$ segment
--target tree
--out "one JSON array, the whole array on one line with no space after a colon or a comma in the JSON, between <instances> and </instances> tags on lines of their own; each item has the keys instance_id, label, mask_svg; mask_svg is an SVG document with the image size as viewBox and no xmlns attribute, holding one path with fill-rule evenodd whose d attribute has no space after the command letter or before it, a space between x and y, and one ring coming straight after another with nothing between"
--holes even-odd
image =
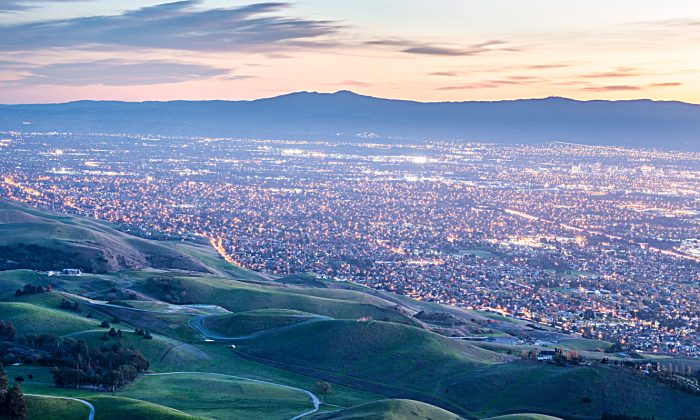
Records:
<instances>
[{"instance_id":1,"label":"tree","mask_svg":"<svg viewBox=\"0 0 700 420\"><path fill-rule=\"evenodd\" d=\"M4 401L5 398L8 390L8 380L6 372L2 369L0 367L0 397L3 399L0 401Z\"/></svg>"},{"instance_id":2,"label":"tree","mask_svg":"<svg viewBox=\"0 0 700 420\"><path fill-rule=\"evenodd\" d=\"M5 403L6 411L10 419L17 420L22 420L26 418L26 406L23 394L20 388L19 384L15 383L12 389L8 391L6 396Z\"/></svg>"},{"instance_id":3,"label":"tree","mask_svg":"<svg viewBox=\"0 0 700 420\"><path fill-rule=\"evenodd\" d=\"M106 321L102 321L100 325L100 327L105 328L109 328L110 326L108 322Z\"/></svg>"},{"instance_id":4,"label":"tree","mask_svg":"<svg viewBox=\"0 0 700 420\"><path fill-rule=\"evenodd\" d=\"M318 388L319 393L323 394L327 394L331 392L332 388L331 384L327 382L323 381L317 381L316 384L317 390Z\"/></svg>"}]
</instances>

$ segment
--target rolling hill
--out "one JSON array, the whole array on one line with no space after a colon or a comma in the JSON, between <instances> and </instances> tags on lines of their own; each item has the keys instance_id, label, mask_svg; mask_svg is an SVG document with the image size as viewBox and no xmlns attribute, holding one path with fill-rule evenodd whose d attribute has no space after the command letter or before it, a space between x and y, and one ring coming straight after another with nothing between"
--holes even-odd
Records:
<instances>
[{"instance_id":1,"label":"rolling hill","mask_svg":"<svg viewBox=\"0 0 700 420\"><path fill-rule=\"evenodd\" d=\"M457 420L462 418L458 415L434 406L417 401L409 400L396 399L394 400L381 400L368 403L331 413L324 413L313 416L312 419L317 420L351 420L370 419L393 420Z\"/></svg>"},{"instance_id":2,"label":"rolling hill","mask_svg":"<svg viewBox=\"0 0 700 420\"><path fill-rule=\"evenodd\" d=\"M38 395L29 401L33 418L45 418L35 412L85 413L85 407L66 400L45 399L40 396L76 397L94 404L98 419L124 418L183 419L208 418L288 418L306 414L316 419L395 418L437 419L502 417L506 419L599 419L603 412L661 418L700 416L700 396L671 386L637 370L597 362L604 357L626 360L602 351L610 343L573 337L560 340L563 346L580 350L589 363L560 365L519 360L519 353L535 346L462 341L449 337L452 332L470 331L483 337L535 334L521 321L411 299L349 283L323 280L308 274L279 279L231 266L202 245L173 244L134 238L108 225L76 217L39 211L8 202L0 202L0 229L7 233L0 240L6 250L26 249L29 243L48 248L58 256L62 250L73 259L67 262L93 268L101 266L106 272L79 276L50 276L35 271L35 258L12 259L14 270L0 271L0 320L12 321L17 329L17 341L0 339L3 362L10 378L23 376L25 392ZM143 353L149 362L150 373L108 394L87 388L56 388L48 366L13 353L30 355L22 336L27 333L59 335L57 342L84 341L91 348L117 349L130 347ZM102 254L83 251L87 247L108 248L115 254L134 258L92 262ZM51 291L17 296L13 292L26 284L51 286ZM102 320L123 332L105 338ZM63 298L80 304L81 311L60 308ZM135 329L148 329L151 339L135 333ZM665 361L693 364L669 355Z\"/></svg>"},{"instance_id":3,"label":"rolling hill","mask_svg":"<svg viewBox=\"0 0 700 420\"><path fill-rule=\"evenodd\" d=\"M131 268L162 268L204 272L210 271L205 264L198 260L169 246L128 235L105 223L23 207L6 200L0 200L0 269L27 268L37 270L60 270L64 268L77 268L87 272L99 273L119 271Z\"/></svg>"}]
</instances>

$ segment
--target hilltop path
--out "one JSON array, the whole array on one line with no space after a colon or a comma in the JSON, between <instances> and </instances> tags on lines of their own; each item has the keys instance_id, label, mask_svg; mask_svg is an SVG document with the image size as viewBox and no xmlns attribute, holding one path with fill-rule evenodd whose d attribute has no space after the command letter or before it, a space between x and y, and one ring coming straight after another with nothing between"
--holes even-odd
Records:
<instances>
[{"instance_id":1,"label":"hilltop path","mask_svg":"<svg viewBox=\"0 0 700 420\"><path fill-rule=\"evenodd\" d=\"M57 399L76 401L85 405L90 409L90 414L89 412L88 420L94 420L95 416L95 410L94 406L90 403L84 400L76 398L45 395L37 394L24 394L28 396Z\"/></svg>"},{"instance_id":2,"label":"hilltop path","mask_svg":"<svg viewBox=\"0 0 700 420\"><path fill-rule=\"evenodd\" d=\"M297 420L301 418L314 413L318 411L320 406L320 400L316 395L309 391L304 389L272 382L264 381L240 376L217 373L201 372L175 371L177 372L148 373L144 376L160 376L184 374L195 375L211 375L264 384L293 390L305 393L310 398L313 405L313 409L295 416L290 420Z\"/></svg>"}]
</instances>

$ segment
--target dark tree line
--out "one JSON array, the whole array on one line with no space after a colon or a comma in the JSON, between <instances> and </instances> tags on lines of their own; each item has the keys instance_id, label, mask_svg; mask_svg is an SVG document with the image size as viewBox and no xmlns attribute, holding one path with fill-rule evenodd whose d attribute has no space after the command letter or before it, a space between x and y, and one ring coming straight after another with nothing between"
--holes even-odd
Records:
<instances>
[{"instance_id":1,"label":"dark tree line","mask_svg":"<svg viewBox=\"0 0 700 420\"><path fill-rule=\"evenodd\" d=\"M13 420L24 420L26 417L26 405L24 400L24 396L19 385L16 382L12 388L8 389L8 380L6 372L0 368L0 414L8 417Z\"/></svg>"},{"instance_id":2,"label":"dark tree line","mask_svg":"<svg viewBox=\"0 0 700 420\"><path fill-rule=\"evenodd\" d=\"M0 320L0 340L9 341L14 341L17 333L16 328L11 321L6 321Z\"/></svg>"},{"instance_id":3,"label":"dark tree line","mask_svg":"<svg viewBox=\"0 0 700 420\"><path fill-rule=\"evenodd\" d=\"M45 286L39 285L25 284L23 288L16 290L15 295L17 297L28 295L33 295L51 291L51 286Z\"/></svg>"},{"instance_id":4,"label":"dark tree line","mask_svg":"<svg viewBox=\"0 0 700 420\"><path fill-rule=\"evenodd\" d=\"M72 302L66 299L62 299L61 304L60 302L59 306L61 309L70 310L76 312L81 312L81 308L78 302Z\"/></svg>"}]
</instances>

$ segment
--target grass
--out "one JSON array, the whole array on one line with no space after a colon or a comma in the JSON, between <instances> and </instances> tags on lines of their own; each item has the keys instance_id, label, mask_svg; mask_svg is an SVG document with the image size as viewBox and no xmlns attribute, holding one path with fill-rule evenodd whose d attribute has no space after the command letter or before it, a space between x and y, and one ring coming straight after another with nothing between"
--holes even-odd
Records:
<instances>
[{"instance_id":1,"label":"grass","mask_svg":"<svg viewBox=\"0 0 700 420\"><path fill-rule=\"evenodd\" d=\"M546 415L530 413L520 413L518 414L514 414L492 417L485 420L561 420L560 418Z\"/></svg>"},{"instance_id":2,"label":"grass","mask_svg":"<svg viewBox=\"0 0 700 420\"><path fill-rule=\"evenodd\" d=\"M112 225L83 218L56 214L28 207L6 200L0 200L0 246L7 246L6 252L13 254L6 257L0 254L0 267L31 268L41 270L56 270L64 268L80 268L84 271L100 273L116 271L127 268L137 268L150 266L192 270L204 272L208 270L203 263L190 256L162 244L131 236L119 231Z\"/></svg>"},{"instance_id":3,"label":"grass","mask_svg":"<svg viewBox=\"0 0 700 420\"><path fill-rule=\"evenodd\" d=\"M249 342L242 343L237 350L250 357L287 369L319 377L348 386L388 395L396 394L412 398L436 396L433 392L444 378L448 378L456 372L463 372L503 360L499 355L473 346L462 341L454 340L416 328L398 324L381 322L361 323L353 321L320 321L297 326L292 330L270 333Z\"/></svg>"},{"instance_id":4,"label":"grass","mask_svg":"<svg viewBox=\"0 0 700 420\"><path fill-rule=\"evenodd\" d=\"M677 418L690 415L696 416L700 413L699 397L680 392L659 383L638 372L626 368L609 366L587 367L560 367L543 363L523 362L513 362L457 374L439 391L456 404L460 404L465 410L481 418L514 413L543 413L566 418L598 419L603 411L661 418Z\"/></svg>"},{"instance_id":5,"label":"grass","mask_svg":"<svg viewBox=\"0 0 700 420\"><path fill-rule=\"evenodd\" d=\"M226 261L217 254L215 250L208 245L203 245L190 243L169 242L165 243L177 250L193 257L202 262L219 274L223 273L236 279L258 281L266 281L265 277L253 271L237 266Z\"/></svg>"},{"instance_id":6,"label":"grass","mask_svg":"<svg viewBox=\"0 0 700 420\"><path fill-rule=\"evenodd\" d=\"M135 289L162 300L171 300L175 298L182 303L202 303L219 305L233 312L244 312L259 309L288 309L343 319L356 319L360 317L369 316L375 319L414 324L412 317L401 313L390 307L381 307L371 303L372 297L351 291L323 289L305 289L301 292L296 288L288 288L271 285L269 286L208 277L178 277L168 279L170 290L163 290L163 284L146 279L135 285ZM326 296L315 296L315 292L330 294ZM357 302L352 297L363 300Z\"/></svg>"},{"instance_id":7,"label":"grass","mask_svg":"<svg viewBox=\"0 0 700 420\"><path fill-rule=\"evenodd\" d=\"M10 270L6 271L0 271L0 299L11 297L13 297L16 290L21 288L26 284L39 285L46 286L50 284L47 277L41 275L31 270Z\"/></svg>"},{"instance_id":8,"label":"grass","mask_svg":"<svg viewBox=\"0 0 700 420\"><path fill-rule=\"evenodd\" d=\"M289 310L256 310L252 311L215 316L206 318L203 323L205 327L219 334L230 337L235 337L242 336L265 330L286 326L313 319L315 315L297 311Z\"/></svg>"},{"instance_id":9,"label":"grass","mask_svg":"<svg viewBox=\"0 0 700 420\"><path fill-rule=\"evenodd\" d=\"M318 414L312 417L313 420L350 420L371 419L394 420L407 420L411 419L418 420L457 420L461 418L458 415L437 407L422 402L402 399L392 399L390 400L381 400L368 403L335 412Z\"/></svg>"},{"instance_id":10,"label":"grass","mask_svg":"<svg viewBox=\"0 0 700 420\"><path fill-rule=\"evenodd\" d=\"M41 396L25 396L25 400L27 407L27 418L38 420L54 420L77 419L87 419L90 412L89 408L85 405L77 401L60 399Z\"/></svg>"},{"instance_id":11,"label":"grass","mask_svg":"<svg viewBox=\"0 0 700 420\"><path fill-rule=\"evenodd\" d=\"M51 309L25 302L0 302L0 319L13 322L17 329L18 336L29 333L44 334L51 334L64 335L98 327L99 323L95 320L88 319L83 315L57 309Z\"/></svg>"},{"instance_id":12,"label":"grass","mask_svg":"<svg viewBox=\"0 0 700 420\"><path fill-rule=\"evenodd\" d=\"M496 255L492 252L486 250L480 249L465 249L460 251L459 250L458 255L469 255L478 257L483 258L489 258L494 256Z\"/></svg>"},{"instance_id":13,"label":"grass","mask_svg":"<svg viewBox=\"0 0 700 420\"><path fill-rule=\"evenodd\" d=\"M282 387L208 374L183 374L182 375L150 376L141 378L121 392L120 396L132 397L167 406L193 415L224 420L250 418L279 419L288 419L313 408L310 398L303 392Z\"/></svg>"},{"instance_id":14,"label":"grass","mask_svg":"<svg viewBox=\"0 0 700 420\"><path fill-rule=\"evenodd\" d=\"M154 335L152 340L147 340L142 337L137 335L130 330L125 330L123 337L119 342L126 347L132 347L142 352L149 361L150 370L156 372L180 370L190 370L196 364L209 358L207 354L192 345L180 342L176 340L157 335ZM84 339L92 346L100 346L114 344L117 340L111 338L104 342L101 338L106 329L86 331L71 335L76 339ZM119 328L118 323L114 328Z\"/></svg>"},{"instance_id":15,"label":"grass","mask_svg":"<svg viewBox=\"0 0 700 420\"><path fill-rule=\"evenodd\" d=\"M160 420L200 420L203 418L195 416L167 407L142 400L104 395L92 395L81 397L94 405L96 412L95 420L114 420L137 419Z\"/></svg>"}]
</instances>

